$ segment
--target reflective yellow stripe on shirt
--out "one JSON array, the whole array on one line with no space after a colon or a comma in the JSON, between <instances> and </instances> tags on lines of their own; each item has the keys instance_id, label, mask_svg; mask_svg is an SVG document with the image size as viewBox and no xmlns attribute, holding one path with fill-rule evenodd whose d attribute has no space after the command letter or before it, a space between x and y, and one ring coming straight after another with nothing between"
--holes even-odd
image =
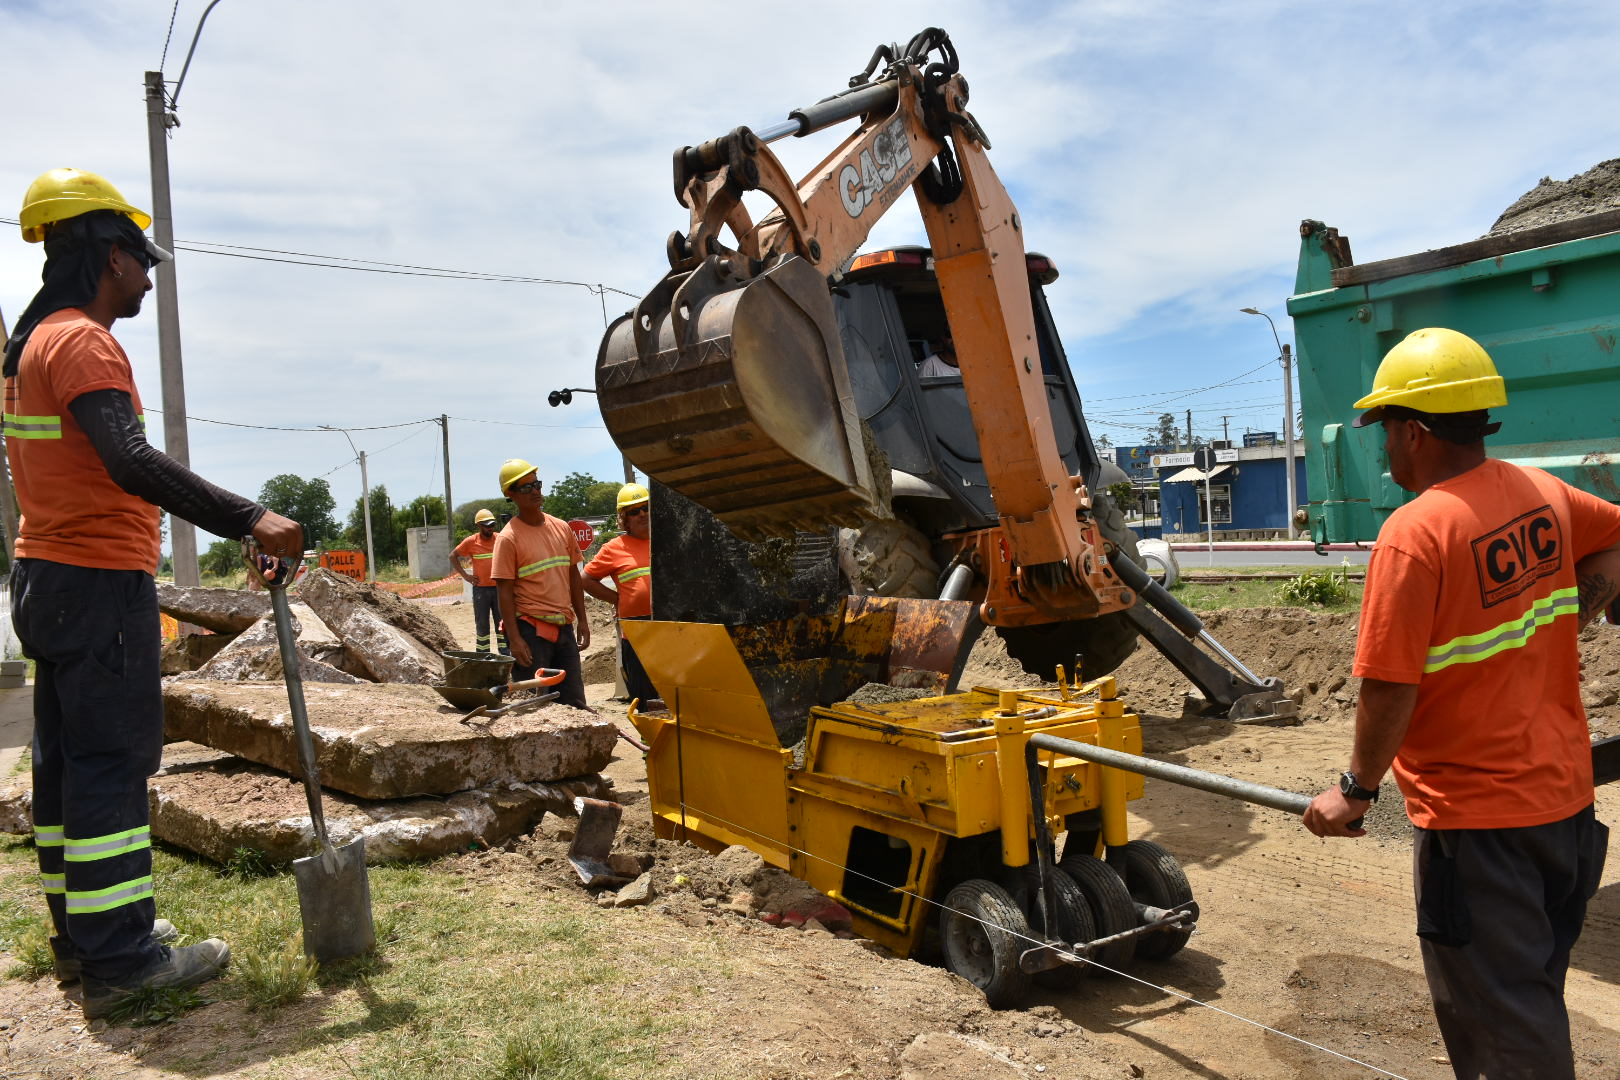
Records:
<instances>
[{"instance_id":1,"label":"reflective yellow stripe on shirt","mask_svg":"<svg viewBox=\"0 0 1620 1080\"><path fill-rule=\"evenodd\" d=\"M616 582L622 585L631 581L650 575L650 567L637 567L614 576Z\"/></svg>"},{"instance_id":2,"label":"reflective yellow stripe on shirt","mask_svg":"<svg viewBox=\"0 0 1620 1080\"><path fill-rule=\"evenodd\" d=\"M3 416L3 432L5 437L21 439L62 439L61 416L34 416L6 413Z\"/></svg>"},{"instance_id":3,"label":"reflective yellow stripe on shirt","mask_svg":"<svg viewBox=\"0 0 1620 1080\"><path fill-rule=\"evenodd\" d=\"M1477 663L1507 650L1520 648L1527 644L1540 626L1550 624L1560 616L1577 616L1579 609L1578 590L1571 587L1554 591L1546 597L1536 600L1525 614L1478 634L1460 636L1428 650L1424 673L1436 672L1454 664Z\"/></svg>"},{"instance_id":4,"label":"reflective yellow stripe on shirt","mask_svg":"<svg viewBox=\"0 0 1620 1080\"><path fill-rule=\"evenodd\" d=\"M471 556L474 560L487 559L493 559L493 552L487 553L476 553Z\"/></svg>"},{"instance_id":5,"label":"reflective yellow stripe on shirt","mask_svg":"<svg viewBox=\"0 0 1620 1080\"><path fill-rule=\"evenodd\" d=\"M569 565L571 560L566 554L543 559L519 568L516 573L520 577L529 577L547 570L563 568Z\"/></svg>"}]
</instances>

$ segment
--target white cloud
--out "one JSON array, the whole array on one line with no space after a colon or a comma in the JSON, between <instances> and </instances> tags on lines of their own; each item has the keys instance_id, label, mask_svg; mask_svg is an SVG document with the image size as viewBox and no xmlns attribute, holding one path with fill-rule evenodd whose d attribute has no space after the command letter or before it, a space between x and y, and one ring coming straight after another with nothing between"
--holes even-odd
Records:
<instances>
[{"instance_id":1,"label":"white cloud","mask_svg":"<svg viewBox=\"0 0 1620 1080\"><path fill-rule=\"evenodd\" d=\"M900 40L931 22L952 31L997 170L1020 203L1029 244L1055 257L1065 276L1050 294L1072 357L1130 341L1146 352L1167 333L1208 337L1209 351L1087 376L1108 394L1206 384L1208 370L1253 366L1227 339L1239 306L1258 303L1277 314L1292 282L1299 219L1317 215L1349 234L1364 261L1471 239L1541 174L1567 176L1618 152L1606 70L1620 34L1609 5L1228 3L895 4L808 9L779 2L706 9L689 5L351 5L295 1L220 5L210 17L182 95L170 149L179 238L570 280L642 292L662 274L664 236L687 222L670 189L670 152L745 123L761 124L842 87L880 41ZM616 477L619 460L585 396L565 410L545 406L547 389L590 385L603 305L585 289L338 272L184 252L178 265L190 414L287 426L389 424L439 414L505 423L451 423L457 497L486 493L502 457L529 455L554 479L575 469ZM158 61L169 2L65 2L0 10L9 59L3 109L11 152L0 163L0 213L42 169L68 163L106 173L139 205L149 201L141 74ZM252 495L275 472L326 473L349 455L340 435L272 434L192 424L193 461L206 476ZM398 501L439 486L431 432L384 452L393 431L356 436ZM14 319L37 286L40 252L11 235L0 247L0 307ZM118 327L152 407L158 403L155 321L150 314ZM878 225L873 244L921 241L916 212L903 208ZM837 139L831 134L777 145L794 170L808 169ZM166 68L177 73L203 0L184 0ZM359 494L352 467L331 477L342 504ZM631 303L609 295L610 316Z\"/></svg>"}]
</instances>

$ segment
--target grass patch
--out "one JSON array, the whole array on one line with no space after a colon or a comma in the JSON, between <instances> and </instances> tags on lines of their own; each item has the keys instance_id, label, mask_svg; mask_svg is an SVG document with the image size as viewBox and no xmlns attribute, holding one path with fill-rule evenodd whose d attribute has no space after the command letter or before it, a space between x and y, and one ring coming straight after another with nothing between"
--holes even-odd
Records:
<instances>
[{"instance_id":1,"label":"grass patch","mask_svg":"<svg viewBox=\"0 0 1620 1080\"><path fill-rule=\"evenodd\" d=\"M1345 604L1352 597L1352 588L1349 582L1347 570L1342 570L1336 573L1331 571L1306 571L1282 583L1277 589L1277 597L1282 603L1299 606L1326 607Z\"/></svg>"},{"instance_id":2,"label":"grass patch","mask_svg":"<svg viewBox=\"0 0 1620 1080\"><path fill-rule=\"evenodd\" d=\"M340 1074L360 1080L485 1080L496 1077L596 1080L685 1080L694 1073L663 1048L684 1045L681 1033L701 1021L694 989L723 976L733 960L722 946L688 948L625 927L626 914L599 913L583 895L541 893L519 877L466 878L445 864L379 865L369 871L379 949L373 955L311 969L303 960L296 882L287 868L263 874L253 860L235 859L229 869L155 847L154 870L159 914L176 922L184 943L218 935L232 944L233 959L224 976L203 986L206 998L153 997L132 1007L122 1023L175 1023L183 1035L158 1041L140 1054L147 1067L198 1075L230 1065L253 1077L326 1072L338 1056L345 1064ZM0 839L0 940L16 962L49 968L47 918L30 843ZM190 1033L218 1032L205 1053ZM221 1006L188 1012L209 999Z\"/></svg>"},{"instance_id":3,"label":"grass patch","mask_svg":"<svg viewBox=\"0 0 1620 1080\"><path fill-rule=\"evenodd\" d=\"M1300 606L1322 611L1341 612L1353 611L1359 608L1363 585L1362 580L1349 574L1346 568L1329 571L1305 571L1292 580L1307 577L1330 577L1337 583L1332 600L1314 601L1302 590L1290 590L1286 596L1280 587L1291 583L1265 579L1204 582L1197 579L1196 572L1185 574L1170 591L1183 604L1195 611L1204 612L1229 609L1277 606ZM1274 573L1278 567L1220 567L1219 574L1238 578L1246 574Z\"/></svg>"}]
</instances>

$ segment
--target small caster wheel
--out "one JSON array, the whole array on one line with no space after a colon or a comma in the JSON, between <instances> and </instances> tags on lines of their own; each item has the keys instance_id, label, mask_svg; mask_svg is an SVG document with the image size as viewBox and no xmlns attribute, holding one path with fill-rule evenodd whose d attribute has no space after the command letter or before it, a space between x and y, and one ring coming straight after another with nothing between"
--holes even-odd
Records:
<instances>
[{"instance_id":1,"label":"small caster wheel","mask_svg":"<svg viewBox=\"0 0 1620 1080\"><path fill-rule=\"evenodd\" d=\"M1030 926L1010 894L997 884L982 879L970 879L956 886L946 896L940 918L941 945L947 967L982 991L991 1008L1006 1008L1020 1003L1028 992L1031 976L1019 966L1019 955L1032 946Z\"/></svg>"}]
</instances>

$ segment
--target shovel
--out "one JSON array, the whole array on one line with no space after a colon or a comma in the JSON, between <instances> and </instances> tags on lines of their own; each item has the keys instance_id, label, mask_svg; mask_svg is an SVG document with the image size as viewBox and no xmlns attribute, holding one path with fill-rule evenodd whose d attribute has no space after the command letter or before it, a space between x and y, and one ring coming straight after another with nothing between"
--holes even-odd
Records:
<instances>
[{"instance_id":1,"label":"shovel","mask_svg":"<svg viewBox=\"0 0 1620 1080\"><path fill-rule=\"evenodd\" d=\"M256 544L251 537L243 539L243 557L251 574L260 576L269 592L305 791L313 824L321 849L318 854L293 861L293 868L298 890L305 953L322 963L360 955L374 948L375 938L362 835L338 849L332 845L324 820L318 765L308 722L292 619L286 591L297 569L297 562L277 561L273 579L267 579L254 556Z\"/></svg>"}]
</instances>

